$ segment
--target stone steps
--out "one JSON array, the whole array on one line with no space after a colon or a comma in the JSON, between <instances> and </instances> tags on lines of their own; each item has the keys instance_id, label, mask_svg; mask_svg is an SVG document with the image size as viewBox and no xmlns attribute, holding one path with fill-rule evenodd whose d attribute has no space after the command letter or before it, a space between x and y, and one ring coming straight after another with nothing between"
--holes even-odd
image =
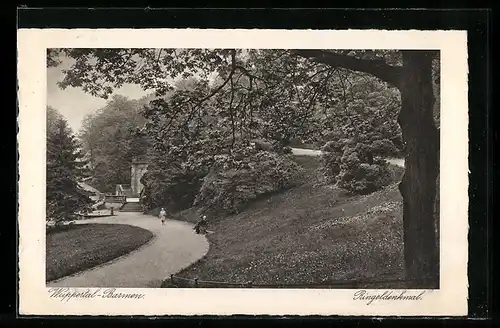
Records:
<instances>
[{"instance_id":1,"label":"stone steps","mask_svg":"<svg viewBox=\"0 0 500 328\"><path fill-rule=\"evenodd\" d=\"M141 206L139 202L127 202L120 208L120 212L143 212L142 206Z\"/></svg>"}]
</instances>

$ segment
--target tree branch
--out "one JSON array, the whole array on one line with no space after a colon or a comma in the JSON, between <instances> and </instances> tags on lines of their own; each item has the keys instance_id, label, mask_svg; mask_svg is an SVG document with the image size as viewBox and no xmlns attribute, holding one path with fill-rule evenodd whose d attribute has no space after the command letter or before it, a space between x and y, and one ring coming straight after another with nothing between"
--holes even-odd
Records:
<instances>
[{"instance_id":1,"label":"tree branch","mask_svg":"<svg viewBox=\"0 0 500 328\"><path fill-rule=\"evenodd\" d=\"M233 109L234 93L234 85L233 76L235 69L235 50L232 50L232 64L231 68L232 68L231 72L229 75L231 90L229 106L229 109L231 121L232 136L231 147L231 151L233 150L235 142L235 121Z\"/></svg>"},{"instance_id":2,"label":"tree branch","mask_svg":"<svg viewBox=\"0 0 500 328\"><path fill-rule=\"evenodd\" d=\"M401 68L389 65L382 60L375 60L359 59L352 56L333 53L328 51L316 49L301 49L297 50L292 50L293 53L301 57L310 59L317 62L327 65L334 68L340 67L356 71L364 72L372 75L386 82L399 88L400 84Z\"/></svg>"},{"instance_id":3,"label":"tree branch","mask_svg":"<svg viewBox=\"0 0 500 328\"><path fill-rule=\"evenodd\" d=\"M231 71L228 76L222 84L218 87L210 94L203 98L199 100L200 103L211 98L212 97L217 93L225 86L226 86L229 81L231 80L235 70L235 50L232 50L231 53L231 61L232 59Z\"/></svg>"},{"instance_id":4,"label":"tree branch","mask_svg":"<svg viewBox=\"0 0 500 328\"><path fill-rule=\"evenodd\" d=\"M235 57L236 53L234 49L231 52L231 59L232 63L231 67L231 71L228 76L220 86L219 86L212 92L208 95L199 99L195 99L189 98L185 101L178 104L172 109L176 108L178 109L176 114L172 116L168 124L163 127L159 132L162 133L169 128L172 123L174 118L177 114L181 106L190 102L194 102L196 103L189 114L190 118L193 112L197 109L207 100L211 98L220 91L227 85L229 81L233 82L232 78L235 71L235 61L236 63ZM175 54L175 49L174 52Z\"/></svg>"}]
</instances>

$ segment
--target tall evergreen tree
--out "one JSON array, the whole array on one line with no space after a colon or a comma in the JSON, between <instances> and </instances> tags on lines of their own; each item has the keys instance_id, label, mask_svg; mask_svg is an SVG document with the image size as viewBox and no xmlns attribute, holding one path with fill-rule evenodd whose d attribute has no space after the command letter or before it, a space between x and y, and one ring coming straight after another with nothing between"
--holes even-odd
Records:
<instances>
[{"instance_id":1,"label":"tall evergreen tree","mask_svg":"<svg viewBox=\"0 0 500 328\"><path fill-rule=\"evenodd\" d=\"M92 202L84 190L79 187L78 182L85 174L84 166L86 162L81 161L82 156L75 138L65 119L58 116L54 125L54 129L48 130L47 135L47 172L46 177L47 193L46 197L47 201L47 219L53 219L57 223L71 219L75 213L87 210Z\"/></svg>"}]
</instances>

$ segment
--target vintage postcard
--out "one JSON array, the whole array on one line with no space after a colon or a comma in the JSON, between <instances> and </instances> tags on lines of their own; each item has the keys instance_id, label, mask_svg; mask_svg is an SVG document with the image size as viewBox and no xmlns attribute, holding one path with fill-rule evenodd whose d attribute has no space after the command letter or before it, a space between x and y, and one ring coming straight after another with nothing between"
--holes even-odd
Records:
<instances>
[{"instance_id":1,"label":"vintage postcard","mask_svg":"<svg viewBox=\"0 0 500 328\"><path fill-rule=\"evenodd\" d=\"M20 29L18 33L19 133L19 313L27 315L265 315L462 316L467 314L468 204L468 162L467 35L465 31L300 30L94 29Z\"/></svg>"}]
</instances>

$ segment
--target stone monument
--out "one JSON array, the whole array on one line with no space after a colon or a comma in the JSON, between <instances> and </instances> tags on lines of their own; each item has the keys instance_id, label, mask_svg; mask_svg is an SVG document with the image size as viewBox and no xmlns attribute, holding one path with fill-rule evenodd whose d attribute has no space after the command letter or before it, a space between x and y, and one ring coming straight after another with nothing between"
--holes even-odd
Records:
<instances>
[{"instance_id":1,"label":"stone monument","mask_svg":"<svg viewBox=\"0 0 500 328\"><path fill-rule=\"evenodd\" d=\"M140 181L141 178L147 170L148 162L142 159L133 159L131 167L131 189L134 196L135 197L139 197L139 196L141 192L144 187Z\"/></svg>"}]
</instances>

